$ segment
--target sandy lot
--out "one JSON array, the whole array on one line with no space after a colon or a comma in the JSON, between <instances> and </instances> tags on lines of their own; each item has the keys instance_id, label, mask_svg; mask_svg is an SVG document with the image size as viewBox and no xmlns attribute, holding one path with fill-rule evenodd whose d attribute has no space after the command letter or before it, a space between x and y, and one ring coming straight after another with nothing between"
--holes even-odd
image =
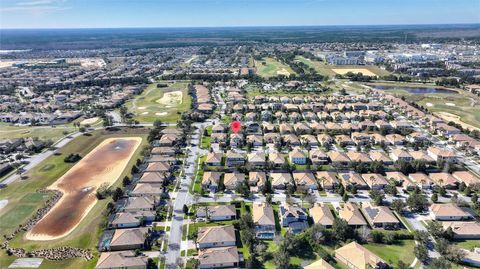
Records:
<instances>
[{"instance_id":1,"label":"sandy lot","mask_svg":"<svg viewBox=\"0 0 480 269\"><path fill-rule=\"evenodd\" d=\"M285 68L281 68L283 69L277 71L278 76L279 75L283 75L288 76L290 75L290 71L289 73Z\"/></svg>"},{"instance_id":2,"label":"sandy lot","mask_svg":"<svg viewBox=\"0 0 480 269\"><path fill-rule=\"evenodd\" d=\"M158 99L156 102L160 104L167 105L172 105L174 106L182 104L183 98L183 92L181 91L174 91L170 92L167 92L163 94L162 98Z\"/></svg>"},{"instance_id":3,"label":"sandy lot","mask_svg":"<svg viewBox=\"0 0 480 269\"><path fill-rule=\"evenodd\" d=\"M1 210L8 204L8 200L0 200L0 210Z\"/></svg>"},{"instance_id":4,"label":"sandy lot","mask_svg":"<svg viewBox=\"0 0 480 269\"><path fill-rule=\"evenodd\" d=\"M452 121L459 124L464 128L467 128L473 130L479 130L480 132L480 129L474 126L461 121L459 116L446 112L437 112L433 114L435 114L439 117L448 122L451 121Z\"/></svg>"},{"instance_id":5,"label":"sandy lot","mask_svg":"<svg viewBox=\"0 0 480 269\"><path fill-rule=\"evenodd\" d=\"M343 75L349 72L356 73L362 73L363 75L370 76L376 76L376 74L367 69L363 68L344 68L340 69L330 69L337 74Z\"/></svg>"},{"instance_id":6,"label":"sandy lot","mask_svg":"<svg viewBox=\"0 0 480 269\"><path fill-rule=\"evenodd\" d=\"M35 240L39 241L52 240L64 237L73 231L93 207L97 201L95 194L98 187L104 183L111 185L118 179L141 142L141 137L130 137L126 138L112 138L106 139L90 152L54 183L47 188L58 190L64 194L60 200L55 205L26 235L26 240Z\"/></svg>"},{"instance_id":7,"label":"sandy lot","mask_svg":"<svg viewBox=\"0 0 480 269\"><path fill-rule=\"evenodd\" d=\"M85 119L81 122L79 123L82 125L90 124L88 125L90 125L98 121L99 119L98 117L94 117L92 118Z\"/></svg>"}]
</instances>

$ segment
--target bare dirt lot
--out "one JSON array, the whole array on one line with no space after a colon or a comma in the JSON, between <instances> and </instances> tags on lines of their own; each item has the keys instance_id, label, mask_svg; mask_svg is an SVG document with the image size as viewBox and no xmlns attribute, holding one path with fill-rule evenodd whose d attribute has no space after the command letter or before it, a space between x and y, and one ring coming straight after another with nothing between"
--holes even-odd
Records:
<instances>
[{"instance_id":1,"label":"bare dirt lot","mask_svg":"<svg viewBox=\"0 0 480 269\"><path fill-rule=\"evenodd\" d=\"M87 214L97 201L95 193L99 186L105 183L112 185L119 177L125 168L133 154L140 144L142 139L139 137L131 137L127 138L110 138L105 140L96 147L67 172L48 188L58 190L62 192L63 196L57 203L26 235L27 240L51 240L60 238L69 234L81 221Z\"/></svg>"}]
</instances>

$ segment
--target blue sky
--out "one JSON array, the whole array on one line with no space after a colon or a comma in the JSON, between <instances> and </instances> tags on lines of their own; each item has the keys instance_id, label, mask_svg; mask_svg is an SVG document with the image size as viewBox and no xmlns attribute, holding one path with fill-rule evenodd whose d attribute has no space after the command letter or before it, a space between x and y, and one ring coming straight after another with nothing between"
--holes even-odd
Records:
<instances>
[{"instance_id":1,"label":"blue sky","mask_svg":"<svg viewBox=\"0 0 480 269\"><path fill-rule=\"evenodd\" d=\"M0 28L92 28L115 27L179 27L202 26L278 26L301 25L367 25L390 24L430 24L453 23L480 23L480 0L0 0Z\"/></svg>"}]
</instances>

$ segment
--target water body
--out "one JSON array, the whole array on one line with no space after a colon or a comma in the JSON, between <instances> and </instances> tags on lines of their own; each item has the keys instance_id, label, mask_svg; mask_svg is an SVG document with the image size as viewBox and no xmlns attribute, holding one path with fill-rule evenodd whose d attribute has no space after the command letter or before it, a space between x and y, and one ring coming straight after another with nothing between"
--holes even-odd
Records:
<instances>
[{"instance_id":1,"label":"water body","mask_svg":"<svg viewBox=\"0 0 480 269\"><path fill-rule=\"evenodd\" d=\"M369 85L372 87L379 90L386 90L384 91L393 90L403 90L413 94L429 94L433 93L448 94L456 94L457 92L453 90L443 89L444 88L424 87L415 87L399 86L395 86L375 85Z\"/></svg>"}]
</instances>

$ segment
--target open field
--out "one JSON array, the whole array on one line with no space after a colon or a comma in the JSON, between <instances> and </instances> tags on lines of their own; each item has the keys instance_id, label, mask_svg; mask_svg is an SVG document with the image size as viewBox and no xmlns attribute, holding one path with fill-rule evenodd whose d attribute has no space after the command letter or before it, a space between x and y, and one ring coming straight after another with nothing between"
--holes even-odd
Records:
<instances>
[{"instance_id":1,"label":"open field","mask_svg":"<svg viewBox=\"0 0 480 269\"><path fill-rule=\"evenodd\" d=\"M73 164L64 162L64 158L71 153L78 153L84 156L107 138L130 137L143 137L142 143L121 173L119 179L130 173L131 167L135 164L136 160L140 155L141 147L147 144L146 140L147 130L139 128L126 128L119 131L113 132L101 130L93 132L91 136L82 135L60 149L61 155L54 155L43 161L29 172L27 180L20 180L13 183L6 188L0 190L0 200L6 199L10 202L0 212L0 236L10 233L27 220L47 200L49 195L41 195L36 192L37 189L48 187L52 184L71 168ZM13 247L24 247L27 251L42 248L49 248L61 246L69 246L90 249L94 250L101 232L100 225L107 220L102 213L111 199L105 199L97 202L80 223L69 235L61 239L46 241L30 241L25 238L25 233L18 234L9 244ZM81 259L73 259L59 262L43 261L41 268L60 268L64 269L85 268L93 268L97 260L88 261ZM8 257L3 250L0 254L0 268L6 268L15 257ZM122 182L116 181L113 186L119 186Z\"/></svg>"},{"instance_id":2,"label":"open field","mask_svg":"<svg viewBox=\"0 0 480 269\"><path fill-rule=\"evenodd\" d=\"M265 57L260 61L256 60L254 61L256 73L261 76L264 77L274 77L280 75L288 76L296 73L289 66L282 63L273 58L269 57Z\"/></svg>"},{"instance_id":3,"label":"open field","mask_svg":"<svg viewBox=\"0 0 480 269\"><path fill-rule=\"evenodd\" d=\"M376 254L381 258L391 265L395 267L400 260L409 265L412 263L415 257L413 255L415 243L414 240L400 240L399 242L391 245L371 243L363 245L366 248Z\"/></svg>"},{"instance_id":4,"label":"open field","mask_svg":"<svg viewBox=\"0 0 480 269\"><path fill-rule=\"evenodd\" d=\"M97 201L95 195L95 191L104 183L111 185L118 179L141 142L141 137L132 137L130 138L110 138L105 140L82 159L66 173L52 185L47 188L61 191L64 195L56 204L26 235L27 240L50 240L62 238L70 233L83 219L88 213Z\"/></svg>"},{"instance_id":5,"label":"open field","mask_svg":"<svg viewBox=\"0 0 480 269\"><path fill-rule=\"evenodd\" d=\"M327 65L326 63L314 60L309 59L299 55L295 56L295 60L303 63L310 67L315 69L319 74L326 76L334 76L337 74L345 74L350 71L354 73L362 73L363 75L374 76L384 76L390 74L389 72L378 67L373 65Z\"/></svg>"},{"instance_id":6,"label":"open field","mask_svg":"<svg viewBox=\"0 0 480 269\"><path fill-rule=\"evenodd\" d=\"M259 95L272 96L306 96L314 94L315 95L325 95L330 94L333 92L331 91L313 91L291 90L284 90L280 89L278 90L266 91L262 89L261 89L259 85L251 84L247 84L249 85L245 86L246 94L248 98L252 98ZM328 84L327 87L331 87ZM319 89L323 87L318 87Z\"/></svg>"},{"instance_id":7,"label":"open field","mask_svg":"<svg viewBox=\"0 0 480 269\"><path fill-rule=\"evenodd\" d=\"M9 139L33 137L37 137L40 139L46 140L50 139L55 142L64 136L64 132L71 133L78 130L78 128L74 127L73 123L50 126L16 126L4 123L0 123L0 139ZM82 123L86 119L80 118L73 122L81 122L81 124L89 124L93 127L97 126L101 126L101 120L97 118L95 121L91 120L86 123Z\"/></svg>"},{"instance_id":8,"label":"open field","mask_svg":"<svg viewBox=\"0 0 480 269\"><path fill-rule=\"evenodd\" d=\"M188 92L187 85L188 87L188 82L184 82L168 83L168 86L164 88L157 88L157 83L167 83L165 82L151 83L141 94L128 101L126 104L127 109L135 115L134 119L144 123L151 123L158 119L164 122L175 123L180 118L180 114L188 110L191 105L191 98Z\"/></svg>"},{"instance_id":9,"label":"open field","mask_svg":"<svg viewBox=\"0 0 480 269\"><path fill-rule=\"evenodd\" d=\"M388 90L388 93L405 96L408 101L415 102L424 107L439 117L447 121L453 120L457 123L461 124L465 127L470 128L468 127L480 128L480 98L468 92L461 90L457 90L457 93L452 93L448 94L442 93L413 94L404 90ZM422 88L423 87L438 87L432 84L399 83L375 83L376 85L414 87Z\"/></svg>"}]
</instances>

